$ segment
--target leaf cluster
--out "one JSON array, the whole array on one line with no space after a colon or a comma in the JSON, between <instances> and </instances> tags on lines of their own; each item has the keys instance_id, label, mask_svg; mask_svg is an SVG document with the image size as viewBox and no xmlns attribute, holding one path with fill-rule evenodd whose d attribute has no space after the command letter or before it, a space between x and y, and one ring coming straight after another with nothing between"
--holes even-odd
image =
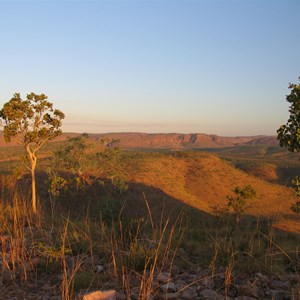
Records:
<instances>
[{"instance_id":1,"label":"leaf cluster","mask_svg":"<svg viewBox=\"0 0 300 300\"><path fill-rule=\"evenodd\" d=\"M286 124L281 126L277 131L278 136L276 137L279 139L281 147L285 147L291 152L296 152L300 151L300 84L290 84L289 89L291 90L290 94L286 96L286 100L290 103L289 110L290 115L288 120ZM299 79L300 81L300 76Z\"/></svg>"},{"instance_id":2,"label":"leaf cluster","mask_svg":"<svg viewBox=\"0 0 300 300\"><path fill-rule=\"evenodd\" d=\"M291 152L300 152L300 84L290 84L289 89L291 90L290 94L286 96L286 100L290 103L289 110L290 115L288 120L286 124L281 126L277 131L278 134L277 139L279 139L281 147L285 147ZM300 180L298 176L293 179L292 183L295 185L296 196L300 196ZM300 202L298 201L291 206L291 210L296 213L300 213Z\"/></svg>"},{"instance_id":3,"label":"leaf cluster","mask_svg":"<svg viewBox=\"0 0 300 300\"><path fill-rule=\"evenodd\" d=\"M235 195L236 196L227 196L227 200L228 200L227 206L232 209L235 214L240 214L244 212L250 206L246 203L250 200L254 199L258 196L254 188L250 185L246 185L244 188L236 187L233 191Z\"/></svg>"},{"instance_id":4,"label":"leaf cluster","mask_svg":"<svg viewBox=\"0 0 300 300\"><path fill-rule=\"evenodd\" d=\"M114 188L119 192L123 192L127 190L127 180L122 163L123 154L120 148L116 146L118 142L117 140L111 140L101 141L104 147L100 152L96 152L92 151L96 144L90 140L87 134L82 134L84 135L69 139L66 145L61 150L54 152L54 165L62 171L67 171L70 175L67 181L70 183L74 183L77 189L83 189L87 186L97 182L103 184L103 179L109 179ZM66 186L61 186L62 179L57 180L57 173L52 180L54 189L66 189Z\"/></svg>"},{"instance_id":5,"label":"leaf cluster","mask_svg":"<svg viewBox=\"0 0 300 300\"><path fill-rule=\"evenodd\" d=\"M55 164L61 168L68 171L75 175L81 175L86 172L90 168L90 164L91 160L89 159L87 154L87 150L91 148L91 144L87 143L88 135L84 134L74 138L69 138L67 146L55 152L54 155Z\"/></svg>"},{"instance_id":6,"label":"leaf cluster","mask_svg":"<svg viewBox=\"0 0 300 300\"><path fill-rule=\"evenodd\" d=\"M114 187L121 193L128 189L127 181L127 177L125 173L125 169L123 165L124 161L123 157L123 153L120 148L116 145L118 144L118 140L112 139L107 146L104 142L105 148L100 152L96 153L96 160L99 167L99 176L108 178L111 182Z\"/></svg>"},{"instance_id":7,"label":"leaf cluster","mask_svg":"<svg viewBox=\"0 0 300 300\"><path fill-rule=\"evenodd\" d=\"M300 201L296 201L298 202L293 203L291 207L291 209L294 213L299 214L300 214Z\"/></svg>"},{"instance_id":8,"label":"leaf cluster","mask_svg":"<svg viewBox=\"0 0 300 300\"><path fill-rule=\"evenodd\" d=\"M4 137L6 142L10 142L12 138L16 139L18 143L25 145L30 145L35 150L37 150L44 144L62 133L60 128L65 115L59 110L53 108L53 104L47 100L49 98L44 94L39 94L31 93L27 95L26 99L22 99L20 93L15 93L13 97L5 104L0 112L1 125L4 127Z\"/></svg>"}]
</instances>

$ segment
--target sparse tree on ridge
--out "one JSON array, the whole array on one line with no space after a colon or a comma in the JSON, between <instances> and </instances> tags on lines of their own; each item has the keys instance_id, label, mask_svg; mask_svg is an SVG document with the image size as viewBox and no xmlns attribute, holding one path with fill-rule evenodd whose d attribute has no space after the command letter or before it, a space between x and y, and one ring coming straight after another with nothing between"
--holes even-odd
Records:
<instances>
[{"instance_id":1,"label":"sparse tree on ridge","mask_svg":"<svg viewBox=\"0 0 300 300\"><path fill-rule=\"evenodd\" d=\"M286 101L290 103L289 110L290 115L288 120L286 124L281 126L277 131L277 138L280 142L280 147L285 147L291 152L300 152L300 84L289 84L290 94L286 96ZM292 182L296 187L297 196L300 196L300 180L297 176ZM296 213L300 213L300 200L292 205L291 209Z\"/></svg>"},{"instance_id":2,"label":"sparse tree on ridge","mask_svg":"<svg viewBox=\"0 0 300 300\"><path fill-rule=\"evenodd\" d=\"M37 213L36 185L35 174L38 158L37 154L41 147L50 140L54 138L62 133L61 129L62 121L65 117L64 113L59 110L53 108L53 104L46 99L48 99L47 95L31 93L27 95L26 99L22 99L19 93L16 93L9 101L4 104L0 112L0 116L1 124L4 128L4 138L6 142L10 142L14 138L18 144L23 145L26 151L28 162L25 166L30 170L32 181L32 208L34 213Z\"/></svg>"}]
</instances>

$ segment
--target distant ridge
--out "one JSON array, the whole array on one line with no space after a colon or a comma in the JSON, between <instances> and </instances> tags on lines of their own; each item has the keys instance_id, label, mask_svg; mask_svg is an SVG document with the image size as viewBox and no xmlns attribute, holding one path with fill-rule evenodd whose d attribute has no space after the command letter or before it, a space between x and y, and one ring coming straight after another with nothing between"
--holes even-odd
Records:
<instances>
[{"instance_id":1,"label":"distant ridge","mask_svg":"<svg viewBox=\"0 0 300 300\"><path fill-rule=\"evenodd\" d=\"M145 133L106 133L104 134L90 134L89 136L93 139L97 140L106 139L112 139L119 140L119 147L126 149L184 149L207 148L215 148L239 146L263 145L274 146L278 146L278 142L275 136L256 136L224 137L216 135L211 135L200 133L187 134L171 133L155 133L151 134Z\"/></svg>"},{"instance_id":2,"label":"distant ridge","mask_svg":"<svg viewBox=\"0 0 300 300\"><path fill-rule=\"evenodd\" d=\"M102 139L113 139L119 141L118 145L122 148L127 149L184 149L207 148L217 148L239 146L264 145L273 146L278 146L278 142L275 136L247 136L225 137L212 134L194 133L187 134L173 133L147 133L129 132L127 133L113 133L89 134L90 138L99 141ZM55 140L63 140L80 135L79 133L64 133ZM14 145L14 143L6 144L3 138L3 132L0 132L0 146L9 145Z\"/></svg>"}]
</instances>

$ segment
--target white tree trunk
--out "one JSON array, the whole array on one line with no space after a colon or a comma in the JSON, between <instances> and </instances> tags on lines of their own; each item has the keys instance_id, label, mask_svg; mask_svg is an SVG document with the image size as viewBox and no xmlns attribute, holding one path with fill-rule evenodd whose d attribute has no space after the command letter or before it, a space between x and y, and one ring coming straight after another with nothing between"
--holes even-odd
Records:
<instances>
[{"instance_id":1,"label":"white tree trunk","mask_svg":"<svg viewBox=\"0 0 300 300\"><path fill-rule=\"evenodd\" d=\"M34 214L38 213L37 212L37 207L36 192L36 188L35 171L35 166L34 169L32 164L31 176L32 178L32 209Z\"/></svg>"},{"instance_id":2,"label":"white tree trunk","mask_svg":"<svg viewBox=\"0 0 300 300\"><path fill-rule=\"evenodd\" d=\"M26 149L28 153L31 164L30 170L31 170L32 188L31 187L32 193L32 209L34 214L38 213L37 212L37 206L36 187L36 178L35 173L37 162L37 158L34 152L30 149L29 145L27 145Z\"/></svg>"}]
</instances>

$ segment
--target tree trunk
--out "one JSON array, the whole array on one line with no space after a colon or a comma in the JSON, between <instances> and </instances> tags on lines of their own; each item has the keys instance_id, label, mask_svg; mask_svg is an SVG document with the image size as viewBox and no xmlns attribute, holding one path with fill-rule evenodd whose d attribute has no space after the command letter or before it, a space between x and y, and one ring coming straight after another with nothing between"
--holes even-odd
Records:
<instances>
[{"instance_id":1,"label":"tree trunk","mask_svg":"<svg viewBox=\"0 0 300 300\"><path fill-rule=\"evenodd\" d=\"M32 209L34 214L38 213L37 212L37 206L36 193L36 189L35 172L35 166L34 169L32 165L31 175L32 179Z\"/></svg>"},{"instance_id":2,"label":"tree trunk","mask_svg":"<svg viewBox=\"0 0 300 300\"><path fill-rule=\"evenodd\" d=\"M38 213L37 212L37 206L36 187L36 180L35 173L37 162L37 158L34 152L32 152L28 144L26 147L27 152L28 152L31 164L31 170L32 188L32 209L34 214Z\"/></svg>"}]
</instances>

